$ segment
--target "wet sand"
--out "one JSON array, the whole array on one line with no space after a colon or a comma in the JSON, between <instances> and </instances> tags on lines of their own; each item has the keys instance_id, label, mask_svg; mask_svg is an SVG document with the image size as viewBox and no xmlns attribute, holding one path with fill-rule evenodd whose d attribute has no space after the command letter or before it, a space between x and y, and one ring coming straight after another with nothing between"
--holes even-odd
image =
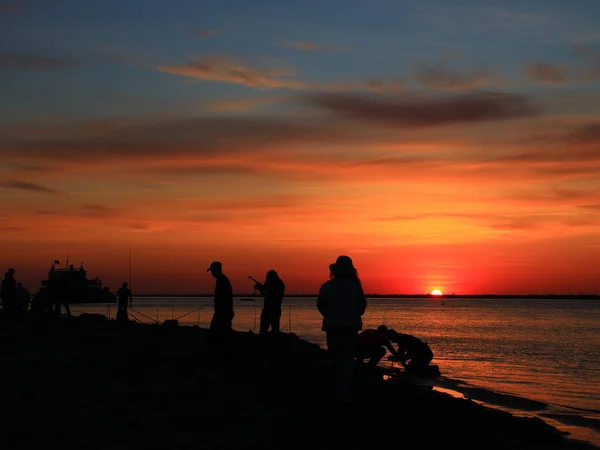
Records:
<instances>
[{"instance_id":1,"label":"wet sand","mask_svg":"<svg viewBox=\"0 0 600 450\"><path fill-rule=\"evenodd\" d=\"M458 448L463 449L590 449L595 447L568 439L540 419L519 418L502 411L486 408L474 402L415 386L406 380L384 381L382 371L356 374L355 404L342 409L332 402L331 366L327 364L327 353L316 345L289 334L284 335L285 354L280 361L256 361L252 357L257 337L251 333L235 332L234 368L228 370L207 366L205 344L207 330L197 327L172 327L135 324L125 325L110 321L79 317L48 322L0 323L1 374L3 415L2 434L7 448L40 448L51 445L61 448L120 449L260 448L265 449L377 449L389 445L414 449Z\"/></svg>"}]
</instances>

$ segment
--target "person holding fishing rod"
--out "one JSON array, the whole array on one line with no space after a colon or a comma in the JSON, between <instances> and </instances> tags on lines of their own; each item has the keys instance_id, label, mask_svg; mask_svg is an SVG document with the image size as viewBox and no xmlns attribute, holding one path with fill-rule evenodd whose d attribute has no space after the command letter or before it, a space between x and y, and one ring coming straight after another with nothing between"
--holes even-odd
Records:
<instances>
[{"instance_id":1,"label":"person holding fishing rod","mask_svg":"<svg viewBox=\"0 0 600 450\"><path fill-rule=\"evenodd\" d=\"M249 275L249 279L255 282L254 289L259 291L264 297L263 308L261 312L258 347L256 356L261 359L264 355L268 330L272 329L273 343L271 355L274 359L278 359L280 355L281 340L280 321L282 313L282 303L285 292L285 284L278 274L275 270L269 270L265 277L265 282L261 283Z\"/></svg>"}]
</instances>

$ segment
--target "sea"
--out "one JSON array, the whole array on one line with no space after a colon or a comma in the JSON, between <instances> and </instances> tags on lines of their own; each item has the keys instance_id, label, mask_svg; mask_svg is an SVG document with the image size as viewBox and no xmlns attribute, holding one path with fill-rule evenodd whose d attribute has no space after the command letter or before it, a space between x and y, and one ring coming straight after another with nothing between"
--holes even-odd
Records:
<instances>
[{"instance_id":1,"label":"sea","mask_svg":"<svg viewBox=\"0 0 600 450\"><path fill-rule=\"evenodd\" d=\"M489 298L368 298L368 307L363 319L364 327L374 328L381 324L418 337L429 344L434 354L432 363L439 366L441 377L435 380L423 380L424 385L430 384L435 390L509 412L514 415L540 418L572 438L589 442L600 448L600 300ZM207 328L213 313L212 298L170 297L135 297L130 314L142 323L160 323L169 319L177 319L180 325L196 325ZM284 298L281 328L326 348L325 338L315 298ZM258 332L262 297L235 298L234 330ZM73 305L72 311L103 313L115 317L116 305Z\"/></svg>"}]
</instances>

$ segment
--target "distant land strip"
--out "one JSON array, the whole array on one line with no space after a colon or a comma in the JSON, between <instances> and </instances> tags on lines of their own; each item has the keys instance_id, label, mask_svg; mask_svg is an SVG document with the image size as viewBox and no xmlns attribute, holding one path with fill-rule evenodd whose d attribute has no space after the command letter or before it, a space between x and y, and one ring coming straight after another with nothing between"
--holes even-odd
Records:
<instances>
[{"instance_id":1,"label":"distant land strip","mask_svg":"<svg viewBox=\"0 0 600 450\"><path fill-rule=\"evenodd\" d=\"M444 299L458 299L462 298L471 299L571 299L575 300L600 299L600 295L596 294L526 294L522 295L516 294L445 294L441 295L423 294L365 294L367 298L388 298L392 299L401 298L421 298ZM212 298L214 294L166 294L134 294L135 297L171 297L194 298ZM318 294L285 294L284 297L291 298L316 298ZM234 294L234 297L262 298L262 295L250 294Z\"/></svg>"}]
</instances>

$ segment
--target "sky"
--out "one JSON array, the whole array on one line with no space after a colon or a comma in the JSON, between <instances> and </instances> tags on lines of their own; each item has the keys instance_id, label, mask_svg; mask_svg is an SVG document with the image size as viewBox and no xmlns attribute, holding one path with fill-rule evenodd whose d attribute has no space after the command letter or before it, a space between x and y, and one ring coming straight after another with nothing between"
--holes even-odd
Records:
<instances>
[{"instance_id":1,"label":"sky","mask_svg":"<svg viewBox=\"0 0 600 450\"><path fill-rule=\"evenodd\" d=\"M133 293L207 293L215 284L206 270L212 260L221 260L237 294L253 291L248 275L261 279L269 268L279 271L290 293L315 293L329 276L329 265L341 254L352 257L367 293L427 293L434 289L457 294L600 293L600 3L596 0L502 0L324 0L160 0L0 0L0 271L14 266L16 279L35 292L54 259L84 266L92 278L98 276L114 291L131 276Z\"/></svg>"}]
</instances>

